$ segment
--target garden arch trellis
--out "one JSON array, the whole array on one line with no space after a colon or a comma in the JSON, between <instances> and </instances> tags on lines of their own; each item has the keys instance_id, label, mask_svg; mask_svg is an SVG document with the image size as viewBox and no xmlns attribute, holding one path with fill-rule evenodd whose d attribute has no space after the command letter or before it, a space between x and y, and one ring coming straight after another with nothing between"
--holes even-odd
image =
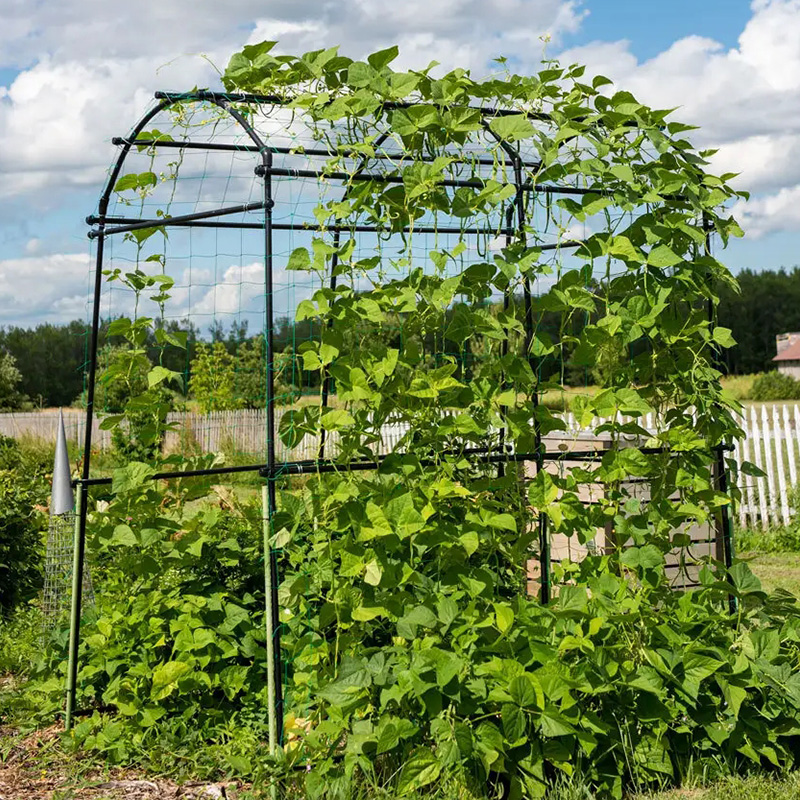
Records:
<instances>
[{"instance_id":1,"label":"garden arch trellis","mask_svg":"<svg viewBox=\"0 0 800 800\"><path fill-rule=\"evenodd\" d=\"M153 478L166 479L256 471L266 480L265 495L268 522L276 512L276 481L283 476L325 473L338 470L375 471L392 454L378 453L373 457L326 458L326 428L321 426L318 459L279 461L276 455L277 442L274 329L275 237L280 231L331 234L333 251L323 257L330 292L336 291L342 236L370 235L406 238L410 235L500 238L507 247L520 240L540 253L583 252L587 241L559 236L559 241L527 243L532 215L526 197L594 198L603 194L602 187L571 185L567 181L539 184L525 175L543 168L513 145L514 136L505 137L492 127L492 120L521 118L548 124L550 115L511 108L467 106L467 113L480 116L480 130L497 143L501 157L468 151L446 166L468 165L470 176L434 177L434 187L478 193L493 181L501 193L510 188L493 210L495 224L440 224L427 213L381 224L374 222L276 222L275 178L320 182L347 187L360 185L409 187L405 167L409 154L401 147L378 149L393 140L391 129L373 138L366 151L358 140L350 150L308 143L303 146L274 144L259 133L253 121L252 109L269 114L290 104L284 96L199 91L186 93L156 93L156 105L140 120L128 137L113 140L121 149L100 199L98 213L87 218L96 248L88 369L87 420L81 477L75 481L79 491L75 551L75 574L81 574L84 559L89 487L109 483L111 479L91 476L91 451L103 279L108 260L106 241L140 231L190 229L254 231L262 236L267 428L265 435L265 458L258 463L242 466L159 472ZM109 215L109 206L130 153L146 150L153 152L165 151L248 154L257 162L255 173L260 182L261 198L187 214L147 216L141 206L139 215ZM147 126L166 110L193 105L215 107L234 120L249 140L246 144L157 136L140 138ZM579 458L561 450L548 451L537 414L533 414L531 447L521 452L506 443L507 426L501 426L498 437L483 447L461 447L457 454L483 466L494 465L500 473L509 464L530 463L538 474L549 462L600 462L608 451L598 449L581 452ZM537 376L542 356L535 354L536 323L531 275L522 276L522 353L533 374ZM74 711L82 588L77 581L73 588L67 719L69 726ZM280 674L281 658L276 553L270 548L267 599L272 625L274 674ZM543 602L547 602L550 590L547 513L539 512L537 519ZM723 560L729 566L732 558L731 525L726 505L719 508ZM728 492L724 444L714 444L714 474L718 490ZM429 109L431 103L384 101L379 114ZM330 392L331 370L322 366L321 404L325 408ZM704 216L699 226L709 253L713 224ZM292 165L292 161L322 158L337 161L307 168ZM506 311L516 299L510 280L501 296ZM637 447L643 455L670 454L668 446ZM411 163L436 164L437 154L411 155ZM654 202L681 202L680 195L663 192ZM281 716L280 681L275 681L278 730ZM538 383L529 397L534 410L539 406ZM509 354L509 334L501 344L501 356ZM257 222L244 218L251 213L264 214ZM508 171L513 175L506 182L494 180ZM708 301L709 321L713 321L713 305ZM434 464L440 455L420 464Z\"/></svg>"}]
</instances>

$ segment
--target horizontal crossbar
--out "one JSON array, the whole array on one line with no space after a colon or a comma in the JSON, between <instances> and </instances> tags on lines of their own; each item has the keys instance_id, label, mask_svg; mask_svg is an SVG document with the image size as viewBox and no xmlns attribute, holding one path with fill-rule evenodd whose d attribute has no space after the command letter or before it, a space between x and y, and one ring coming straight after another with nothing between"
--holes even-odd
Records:
<instances>
[{"instance_id":1,"label":"horizontal crossbar","mask_svg":"<svg viewBox=\"0 0 800 800\"><path fill-rule=\"evenodd\" d=\"M288 461L271 467L261 464L156 473L149 476L149 480L166 480L251 472L259 472L260 477L273 479L284 476L351 471L366 471L378 469L389 459L401 459L412 455L408 453L391 453L379 457L373 461L338 462L333 459ZM538 453L501 453L493 455L485 455L486 449L468 449L460 453L449 452L443 455L450 457L473 457L476 465L508 463L558 461L600 461L606 456L618 451L608 449L577 452L545 451ZM114 481L110 476L101 478L73 479L72 485L94 486L99 485L109 485ZM666 448L637 448L643 454L676 454ZM442 459L417 459L417 464L422 467L437 466Z\"/></svg>"},{"instance_id":2,"label":"horizontal crossbar","mask_svg":"<svg viewBox=\"0 0 800 800\"><path fill-rule=\"evenodd\" d=\"M187 140L155 139L133 139L122 137L114 137L111 143L117 146L160 147L182 149L192 149L213 152L239 152L262 153L262 148L252 144L238 144L211 142L199 142ZM274 153L298 156L318 156L331 158L339 157L365 159L365 154L351 148L332 149L300 146L291 147L268 145L267 149ZM390 153L377 151L370 158L393 161L416 161L432 162L436 157L416 154L411 158L408 153ZM494 159L485 157L465 158L454 158L456 163L475 164L486 166L496 166L498 162ZM531 170L541 169L541 162L521 160L520 165Z\"/></svg>"}]
</instances>

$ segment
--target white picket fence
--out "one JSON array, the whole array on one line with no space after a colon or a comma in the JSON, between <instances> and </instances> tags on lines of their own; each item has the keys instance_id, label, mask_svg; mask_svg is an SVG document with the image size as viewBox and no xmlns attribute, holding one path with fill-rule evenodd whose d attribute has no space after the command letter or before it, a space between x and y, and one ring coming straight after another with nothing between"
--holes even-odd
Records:
<instances>
[{"instance_id":1,"label":"white picket fence","mask_svg":"<svg viewBox=\"0 0 800 800\"><path fill-rule=\"evenodd\" d=\"M267 416L264 409L243 409L205 414L190 412L173 412L168 415L168 422L176 424L176 429L167 433L164 445L166 452L225 452L251 455L256 462L265 458L267 433ZM0 413L0 434L17 438L28 437L55 442L57 433L59 416L57 411ZM319 442L316 437L306 436L296 447L289 449L276 437L276 457L279 461L317 458ZM85 413L79 409L65 409L63 412L67 441L79 448L83 447L85 435ZM385 424L381 430L381 444L377 449L384 453L393 450L408 429L408 424ZM110 450L112 443L111 431L100 429L100 419L94 418L92 432L92 451ZM335 450L338 438L334 431L327 436L326 455L331 455ZM292 411L278 408L275 413L277 430L284 415Z\"/></svg>"},{"instance_id":2,"label":"white picket fence","mask_svg":"<svg viewBox=\"0 0 800 800\"><path fill-rule=\"evenodd\" d=\"M797 486L800 457L800 407L796 404L775 404L769 407L747 407L740 423L747 436L736 444L733 456L739 468L736 477L743 498L734 511L742 527L761 528L788 524L797 510L792 507L793 488ZM256 461L264 458L266 447L266 414L263 408L200 414L188 412L174 412L169 420L177 423L177 430L168 434L165 446L169 451L196 449L206 452L226 451L252 455ZM16 437L29 436L55 441L58 422L58 412L0 413L0 434ZM318 439L306 436L298 446L290 450L276 440L276 456L278 460L315 458L318 454ZM85 415L80 409L64 410L67 439L80 447L84 441ZM380 452L392 451L408 430L407 424L386 424L381 431ZM102 451L111 447L111 433L99 428L99 421L95 419L93 429L93 447ZM745 475L741 470L743 462L751 462L766 474L763 478ZM639 423L647 430L656 432L659 421L652 415L648 415ZM573 415L568 414L566 418L570 433L577 436L581 431ZM331 434L325 455L331 455L335 452L337 437ZM275 419L278 426L283 415L289 411L278 408Z\"/></svg>"}]
</instances>

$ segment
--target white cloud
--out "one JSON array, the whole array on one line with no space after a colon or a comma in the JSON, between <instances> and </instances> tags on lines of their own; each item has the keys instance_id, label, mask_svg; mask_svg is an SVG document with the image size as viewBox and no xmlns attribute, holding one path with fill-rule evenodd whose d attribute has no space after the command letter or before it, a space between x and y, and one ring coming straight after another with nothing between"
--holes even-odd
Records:
<instances>
[{"instance_id":1,"label":"white cloud","mask_svg":"<svg viewBox=\"0 0 800 800\"><path fill-rule=\"evenodd\" d=\"M37 201L56 184L57 189L101 183L103 172L115 154L108 142L113 135L125 135L150 102L155 89L181 90L197 86L219 85L211 61L223 70L230 54L248 41L277 38L283 51L303 51L340 43L343 52L357 57L399 41L404 63L424 66L434 57L446 64L484 68L491 57L501 54L523 57L538 51L537 38L542 34L576 30L581 16L577 0L487 0L442 0L436 3L419 0L400 3L389 0L336 0L322 4L313 0L272 0L267 19L264 4L255 0L236 0L223 4L209 0L144 1L113 5L101 0L65 0L56 4L14 0L6 0L0 39L0 66L23 68L10 86L0 88L0 195L27 195ZM512 31L494 34L485 29L485 19L492 19L492 31Z\"/></svg>"},{"instance_id":2,"label":"white cloud","mask_svg":"<svg viewBox=\"0 0 800 800\"><path fill-rule=\"evenodd\" d=\"M734 213L750 237L758 238L771 233L789 230L800 230L800 185L780 189L777 193L762 197L752 197L748 203L739 203L734 209Z\"/></svg>"},{"instance_id":3,"label":"white cloud","mask_svg":"<svg viewBox=\"0 0 800 800\"><path fill-rule=\"evenodd\" d=\"M631 54L628 42L594 43L562 53L562 59L589 64L591 72L604 74L648 104L662 108L679 107L672 117L701 127L690 136L698 145L720 148L712 163L716 171L741 173L735 184L741 188L770 193L772 197L752 203L745 214L750 235L758 236L768 231L799 228L798 217L787 209L788 199L800 180L800 15L800 0L755 0L751 5L753 14L739 37L738 46L727 50L713 40L697 36L683 38L652 59L641 63ZM768 220L760 217L769 213L775 216Z\"/></svg>"},{"instance_id":4,"label":"white cloud","mask_svg":"<svg viewBox=\"0 0 800 800\"><path fill-rule=\"evenodd\" d=\"M85 287L90 264L90 256L84 253L73 253L36 256L0 260L0 324L25 326L39 322L45 319L52 322L64 322L85 317L87 297Z\"/></svg>"}]
</instances>

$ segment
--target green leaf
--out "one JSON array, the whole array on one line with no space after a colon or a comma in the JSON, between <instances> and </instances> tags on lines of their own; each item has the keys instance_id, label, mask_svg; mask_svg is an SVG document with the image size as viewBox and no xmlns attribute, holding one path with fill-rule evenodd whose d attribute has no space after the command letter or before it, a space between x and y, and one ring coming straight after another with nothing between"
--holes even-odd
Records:
<instances>
[{"instance_id":1,"label":"green leaf","mask_svg":"<svg viewBox=\"0 0 800 800\"><path fill-rule=\"evenodd\" d=\"M476 531L467 531L459 536L459 541L464 548L468 558L478 550L480 542L479 536Z\"/></svg>"},{"instance_id":2,"label":"green leaf","mask_svg":"<svg viewBox=\"0 0 800 800\"><path fill-rule=\"evenodd\" d=\"M645 570L659 568L664 562L664 557L660 550L654 545L639 546L630 547L624 550L620 556L620 562L630 567Z\"/></svg>"},{"instance_id":3,"label":"green leaf","mask_svg":"<svg viewBox=\"0 0 800 800\"><path fill-rule=\"evenodd\" d=\"M458 614L458 606L455 600L450 597L443 597L437 603L437 611L438 617L442 624L447 627L455 620Z\"/></svg>"},{"instance_id":4,"label":"green leaf","mask_svg":"<svg viewBox=\"0 0 800 800\"><path fill-rule=\"evenodd\" d=\"M515 616L512 608L508 604L495 603L494 606L495 612L496 624L501 634L505 634L511 627L514 621Z\"/></svg>"},{"instance_id":5,"label":"green leaf","mask_svg":"<svg viewBox=\"0 0 800 800\"><path fill-rule=\"evenodd\" d=\"M337 678L318 691L318 695L333 705L346 705L359 697L365 689L372 684L371 673L363 660L354 658L344 657Z\"/></svg>"},{"instance_id":6,"label":"green leaf","mask_svg":"<svg viewBox=\"0 0 800 800\"><path fill-rule=\"evenodd\" d=\"M300 322L306 319L314 317L318 315L317 309L312 301L305 299L298 304L295 316L295 321Z\"/></svg>"},{"instance_id":7,"label":"green leaf","mask_svg":"<svg viewBox=\"0 0 800 800\"><path fill-rule=\"evenodd\" d=\"M383 572L377 560L373 559L367 563L364 578L365 582L373 586L379 586Z\"/></svg>"},{"instance_id":8,"label":"green leaf","mask_svg":"<svg viewBox=\"0 0 800 800\"><path fill-rule=\"evenodd\" d=\"M624 261L628 261L639 264L643 262L644 258L640 252L636 249L628 238L624 236L619 235L614 237L608 251L611 256L618 258Z\"/></svg>"},{"instance_id":9,"label":"green leaf","mask_svg":"<svg viewBox=\"0 0 800 800\"><path fill-rule=\"evenodd\" d=\"M760 581L753 573L748 565L744 562L737 562L729 569L729 574L734 586L741 595L762 591L762 587Z\"/></svg>"},{"instance_id":10,"label":"green leaf","mask_svg":"<svg viewBox=\"0 0 800 800\"><path fill-rule=\"evenodd\" d=\"M124 467L115 469L112 474L112 492L116 494L128 492L138 488L153 475L155 471L150 465L140 462L132 462Z\"/></svg>"},{"instance_id":11,"label":"green leaf","mask_svg":"<svg viewBox=\"0 0 800 800\"><path fill-rule=\"evenodd\" d=\"M397 785L397 791L400 796L412 793L430 784L438 778L441 770L441 764L433 752L426 748L422 748L415 751L402 767Z\"/></svg>"},{"instance_id":12,"label":"green leaf","mask_svg":"<svg viewBox=\"0 0 800 800\"><path fill-rule=\"evenodd\" d=\"M648 256L647 263L652 266L660 268L667 268L682 263L684 259L678 255L670 248L666 245L662 244L652 249Z\"/></svg>"},{"instance_id":13,"label":"green leaf","mask_svg":"<svg viewBox=\"0 0 800 800\"><path fill-rule=\"evenodd\" d=\"M510 744L515 743L520 740L525 736L527 728L527 720L525 712L520 706L506 702L501 709L501 718L504 732Z\"/></svg>"},{"instance_id":14,"label":"green leaf","mask_svg":"<svg viewBox=\"0 0 800 800\"><path fill-rule=\"evenodd\" d=\"M531 122L526 115L520 114L513 114L511 115L495 117L490 120L489 125L492 131L502 139L510 141L514 141L531 137L535 134L535 130Z\"/></svg>"},{"instance_id":15,"label":"green leaf","mask_svg":"<svg viewBox=\"0 0 800 800\"><path fill-rule=\"evenodd\" d=\"M574 732L573 726L557 711L552 708L542 712L539 721L541 727L542 735L546 737L554 737L566 735Z\"/></svg>"},{"instance_id":16,"label":"green leaf","mask_svg":"<svg viewBox=\"0 0 800 800\"><path fill-rule=\"evenodd\" d=\"M151 695L154 700L160 700L166 697L176 689L178 680L192 671L192 667L188 663L181 661L169 661L154 668L152 682Z\"/></svg>"},{"instance_id":17,"label":"green leaf","mask_svg":"<svg viewBox=\"0 0 800 800\"><path fill-rule=\"evenodd\" d=\"M305 248L299 247L292 251L289 257L286 268L288 270L302 270L309 271L312 267L312 263L309 251Z\"/></svg>"},{"instance_id":18,"label":"green leaf","mask_svg":"<svg viewBox=\"0 0 800 800\"><path fill-rule=\"evenodd\" d=\"M517 524L515 519L511 514L505 513L501 513L499 514L487 514L484 519L487 524L492 527L503 530L507 530L513 532L517 532Z\"/></svg>"},{"instance_id":19,"label":"green leaf","mask_svg":"<svg viewBox=\"0 0 800 800\"><path fill-rule=\"evenodd\" d=\"M182 377L180 373L166 368L162 366L154 366L148 373L147 377L149 389L166 381L170 381L179 379Z\"/></svg>"},{"instance_id":20,"label":"green leaf","mask_svg":"<svg viewBox=\"0 0 800 800\"><path fill-rule=\"evenodd\" d=\"M414 639L417 635L417 628L420 626L431 629L437 626L438 620L435 614L430 609L425 606L416 606L405 613L397 622L397 631L399 636L408 639Z\"/></svg>"},{"instance_id":21,"label":"green leaf","mask_svg":"<svg viewBox=\"0 0 800 800\"><path fill-rule=\"evenodd\" d=\"M327 430L339 430L343 428L351 427L355 424L355 420L349 412L343 409L334 409L323 414L320 419L322 426Z\"/></svg>"},{"instance_id":22,"label":"green leaf","mask_svg":"<svg viewBox=\"0 0 800 800\"><path fill-rule=\"evenodd\" d=\"M381 70L398 57L399 53L399 49L397 45L394 45L390 47L376 52L369 55L367 58L368 63L376 70Z\"/></svg>"},{"instance_id":23,"label":"green leaf","mask_svg":"<svg viewBox=\"0 0 800 800\"><path fill-rule=\"evenodd\" d=\"M722 347L729 348L736 346L736 340L733 338L731 329L724 327L718 326L714 328L712 335L713 340Z\"/></svg>"},{"instance_id":24,"label":"green leaf","mask_svg":"<svg viewBox=\"0 0 800 800\"><path fill-rule=\"evenodd\" d=\"M541 684L535 676L527 673L513 677L509 684L509 693L513 701L522 708L541 709L544 707L544 696Z\"/></svg>"},{"instance_id":25,"label":"green leaf","mask_svg":"<svg viewBox=\"0 0 800 800\"><path fill-rule=\"evenodd\" d=\"M382 606L369 606L363 605L355 608L352 612L351 616L355 621L368 622L378 617L384 616L382 617L388 616L387 610Z\"/></svg>"},{"instance_id":26,"label":"green leaf","mask_svg":"<svg viewBox=\"0 0 800 800\"><path fill-rule=\"evenodd\" d=\"M115 545L128 546L135 546L139 544L137 537L129 525L125 524L120 524L115 527L110 542Z\"/></svg>"},{"instance_id":27,"label":"green leaf","mask_svg":"<svg viewBox=\"0 0 800 800\"><path fill-rule=\"evenodd\" d=\"M706 679L723 666L725 662L706 655L695 653L689 653L683 657L684 675L684 681L683 685L686 690L691 696L696 697L699 691L699 686L702 680Z\"/></svg>"},{"instance_id":28,"label":"green leaf","mask_svg":"<svg viewBox=\"0 0 800 800\"><path fill-rule=\"evenodd\" d=\"M119 192L138 188L139 184L139 178L138 174L131 173L123 176L118 179L114 187L114 191Z\"/></svg>"}]
</instances>

